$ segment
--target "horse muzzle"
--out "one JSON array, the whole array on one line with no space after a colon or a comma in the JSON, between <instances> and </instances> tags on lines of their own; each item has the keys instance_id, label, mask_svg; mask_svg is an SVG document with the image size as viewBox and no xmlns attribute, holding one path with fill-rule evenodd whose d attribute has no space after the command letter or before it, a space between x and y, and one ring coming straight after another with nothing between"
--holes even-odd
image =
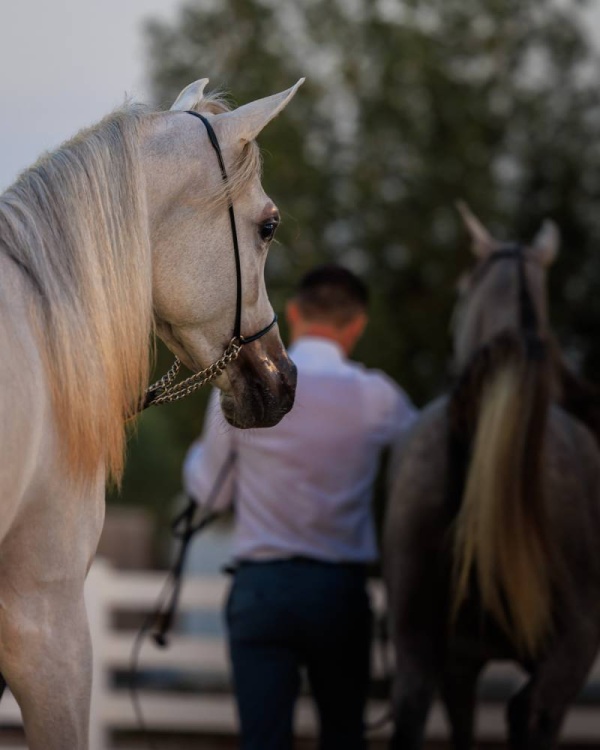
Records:
<instances>
[{"instance_id":1,"label":"horse muzzle","mask_svg":"<svg viewBox=\"0 0 600 750\"><path fill-rule=\"evenodd\" d=\"M275 426L291 409L294 402L297 377L296 367L290 359L275 328L263 337L243 346L236 360L228 368L228 374L231 390L221 395L221 405L224 416L231 425L243 429Z\"/></svg>"}]
</instances>

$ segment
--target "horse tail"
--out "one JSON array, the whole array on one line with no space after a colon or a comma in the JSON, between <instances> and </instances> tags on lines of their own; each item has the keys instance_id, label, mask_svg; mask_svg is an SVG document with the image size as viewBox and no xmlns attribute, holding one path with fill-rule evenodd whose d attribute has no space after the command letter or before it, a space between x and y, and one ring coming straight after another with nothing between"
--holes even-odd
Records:
<instances>
[{"instance_id":1,"label":"horse tail","mask_svg":"<svg viewBox=\"0 0 600 750\"><path fill-rule=\"evenodd\" d=\"M543 356L531 356L523 342L513 342L489 368L481 381L471 454L462 501L456 520L454 540L454 581L453 614L454 618L468 594L474 573L483 607L507 633L521 653L534 654L549 632L551 616L551 570L546 529L546 510L542 483L542 461L549 400L549 378L547 364Z\"/></svg>"}]
</instances>

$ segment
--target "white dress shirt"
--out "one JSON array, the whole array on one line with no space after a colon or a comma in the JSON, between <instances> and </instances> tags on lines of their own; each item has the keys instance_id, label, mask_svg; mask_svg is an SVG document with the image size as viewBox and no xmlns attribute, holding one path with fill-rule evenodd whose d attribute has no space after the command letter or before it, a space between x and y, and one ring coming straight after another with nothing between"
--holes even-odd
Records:
<instances>
[{"instance_id":1,"label":"white dress shirt","mask_svg":"<svg viewBox=\"0 0 600 750\"><path fill-rule=\"evenodd\" d=\"M346 358L339 346L329 339L307 336L299 339L290 349L290 355L298 369L298 381L294 408L275 427L243 431L229 426L222 416L216 391L212 394L202 436L190 449L184 464L184 483L187 493L202 505L213 495L217 477L233 451L236 457L232 469L211 501L212 508L223 508L235 501L234 558L238 560L264 560L303 556L330 562L369 562L378 558L371 508L374 481L381 449L396 440L415 419L416 411L405 394L396 383L380 371L371 370Z\"/></svg>"}]
</instances>

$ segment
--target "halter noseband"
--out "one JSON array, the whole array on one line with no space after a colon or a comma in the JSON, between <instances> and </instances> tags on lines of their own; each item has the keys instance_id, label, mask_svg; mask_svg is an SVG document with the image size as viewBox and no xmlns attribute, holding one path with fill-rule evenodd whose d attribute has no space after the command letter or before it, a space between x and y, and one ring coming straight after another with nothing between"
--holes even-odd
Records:
<instances>
[{"instance_id":1,"label":"halter noseband","mask_svg":"<svg viewBox=\"0 0 600 750\"><path fill-rule=\"evenodd\" d=\"M236 293L236 308L233 331L233 335L221 358L203 370L176 384L172 384L181 366L180 360L176 357L173 365L165 375L147 389L141 410L153 405L178 401L218 377L238 356L242 346L258 340L272 329L278 321L277 313L269 324L251 336L244 337L241 333L242 295L242 282L241 261L233 202L228 198L228 211L234 252L237 288ZM228 186L228 177L219 143L215 132L208 119L199 113L192 110L185 112L197 118L204 124L210 142L216 154L224 184Z\"/></svg>"}]
</instances>

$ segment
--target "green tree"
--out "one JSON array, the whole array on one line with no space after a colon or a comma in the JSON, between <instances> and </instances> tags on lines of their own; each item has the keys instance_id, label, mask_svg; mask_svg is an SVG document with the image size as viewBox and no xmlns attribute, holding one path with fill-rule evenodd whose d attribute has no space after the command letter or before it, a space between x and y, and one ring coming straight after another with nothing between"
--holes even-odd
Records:
<instances>
[{"instance_id":1,"label":"green tree","mask_svg":"<svg viewBox=\"0 0 600 750\"><path fill-rule=\"evenodd\" d=\"M265 131L265 187L281 208L284 222L268 263L268 288L279 312L298 275L317 262L337 259L364 275L373 293L371 324L357 355L371 366L380 366L398 379L420 405L443 388L450 345L448 329L456 279L470 261L467 240L453 203L463 197L499 237L528 239L546 215L555 218L563 233L563 252L551 281L551 315L565 346L578 357L589 374L600 372L600 345L594 334L600 321L600 259L594 251L600 237L600 171L599 62L582 24L583 3L544 0L200 0L183 5L176 22L149 21L146 28L149 69L157 103L169 103L188 82L207 75L215 86L229 90L240 103L286 88L303 75L308 79L291 106ZM199 413L191 404L155 418L165 437L181 441L173 452L181 454L200 424Z\"/></svg>"}]
</instances>

